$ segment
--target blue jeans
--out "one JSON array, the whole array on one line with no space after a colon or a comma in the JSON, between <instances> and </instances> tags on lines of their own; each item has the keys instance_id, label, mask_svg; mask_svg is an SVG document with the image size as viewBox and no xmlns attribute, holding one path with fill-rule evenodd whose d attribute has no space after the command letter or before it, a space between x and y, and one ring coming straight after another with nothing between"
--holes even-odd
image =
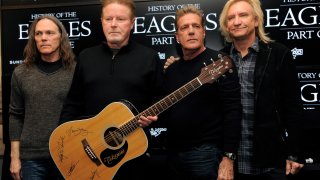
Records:
<instances>
[{"instance_id":1,"label":"blue jeans","mask_svg":"<svg viewBox=\"0 0 320 180\"><path fill-rule=\"evenodd\" d=\"M22 174L23 180L61 180L65 179L63 177L60 173L56 166L52 160L23 160L22 163Z\"/></svg>"},{"instance_id":2,"label":"blue jeans","mask_svg":"<svg viewBox=\"0 0 320 180\"><path fill-rule=\"evenodd\" d=\"M197 180L217 180L218 169L223 155L222 150L221 150L212 144L204 144L184 151L176 152L169 152L168 159L169 169L171 178L177 180L188 180L192 179Z\"/></svg>"}]
</instances>

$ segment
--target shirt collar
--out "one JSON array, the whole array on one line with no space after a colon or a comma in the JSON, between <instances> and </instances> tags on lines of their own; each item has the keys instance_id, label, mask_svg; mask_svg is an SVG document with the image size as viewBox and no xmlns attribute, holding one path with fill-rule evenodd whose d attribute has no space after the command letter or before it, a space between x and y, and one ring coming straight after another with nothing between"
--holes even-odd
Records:
<instances>
[{"instance_id":1,"label":"shirt collar","mask_svg":"<svg viewBox=\"0 0 320 180\"><path fill-rule=\"evenodd\" d=\"M252 50L256 52L259 52L259 38L257 37L256 36L255 41L249 48L249 51L253 51ZM233 43L232 43L230 51L230 54L237 54L238 52L238 51L235 47Z\"/></svg>"}]
</instances>

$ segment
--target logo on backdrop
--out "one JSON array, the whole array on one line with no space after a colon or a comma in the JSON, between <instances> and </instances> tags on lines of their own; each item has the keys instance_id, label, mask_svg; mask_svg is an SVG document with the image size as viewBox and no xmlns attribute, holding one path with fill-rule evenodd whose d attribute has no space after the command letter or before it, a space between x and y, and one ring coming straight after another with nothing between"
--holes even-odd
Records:
<instances>
[{"instance_id":1,"label":"logo on backdrop","mask_svg":"<svg viewBox=\"0 0 320 180\"><path fill-rule=\"evenodd\" d=\"M53 13L37 14L31 14L30 17L30 22L31 23L37 18L40 16L45 15L55 16L57 18L63 23L66 28L72 48L74 48L77 40L78 41L80 37L86 37L91 35L91 31L90 27L91 23L90 20L82 20L77 16L77 12L71 12L57 12ZM24 24L18 24L19 30L19 35L18 40L28 39L28 29L30 24L28 23Z\"/></svg>"},{"instance_id":2,"label":"logo on backdrop","mask_svg":"<svg viewBox=\"0 0 320 180\"><path fill-rule=\"evenodd\" d=\"M166 132L167 130L167 128L150 128L150 131L149 129L151 136L152 136L156 137L160 135L161 135L162 132Z\"/></svg>"},{"instance_id":3,"label":"logo on backdrop","mask_svg":"<svg viewBox=\"0 0 320 180\"><path fill-rule=\"evenodd\" d=\"M302 56L303 54L303 49L299 49L295 47L295 48L291 50L293 58L294 59L296 59L297 56Z\"/></svg>"},{"instance_id":4,"label":"logo on backdrop","mask_svg":"<svg viewBox=\"0 0 320 180\"><path fill-rule=\"evenodd\" d=\"M202 10L201 3L188 4L184 3L170 2L173 4L168 4L164 2L154 3L146 3L138 7L138 12L134 26L133 30L133 34L137 39L142 40L144 44L149 45L156 49L159 53L159 57L163 60L167 58L166 55L168 47L172 46L170 51L175 50L176 41L175 38L175 34L176 28L174 23L175 19L175 14L176 10L180 9L185 6L189 5L193 5ZM218 13L212 12L204 12L204 16L206 27L206 31L212 31L217 30L218 26Z\"/></svg>"},{"instance_id":5,"label":"logo on backdrop","mask_svg":"<svg viewBox=\"0 0 320 180\"><path fill-rule=\"evenodd\" d=\"M318 30L320 27L320 19L318 18L320 11L320 6L319 8L320 3L315 0L283 0L282 4L280 4L280 8L266 9L266 27L280 27L280 31L285 31L287 40L296 40L307 39L320 38L320 30ZM285 15L279 18L279 14Z\"/></svg>"},{"instance_id":6,"label":"logo on backdrop","mask_svg":"<svg viewBox=\"0 0 320 180\"><path fill-rule=\"evenodd\" d=\"M301 88L300 86L301 94L301 100L303 101L303 105L305 110L312 110L319 109L320 105L320 95L319 97L320 89L320 74L318 71L314 71L308 70L310 71L299 72L298 75L298 79L299 77Z\"/></svg>"},{"instance_id":7,"label":"logo on backdrop","mask_svg":"<svg viewBox=\"0 0 320 180\"><path fill-rule=\"evenodd\" d=\"M170 5L151 5L146 7L144 16L136 17L136 20L133 32L133 34L144 34L148 37L150 37L151 45L172 45L174 41L174 34L176 30L174 25L175 15L175 11L185 6L191 4L172 4ZM211 31L217 29L217 13L209 13L204 15L206 22L206 30ZM196 4L192 4L201 10L201 5L198 3Z\"/></svg>"},{"instance_id":8,"label":"logo on backdrop","mask_svg":"<svg viewBox=\"0 0 320 180\"><path fill-rule=\"evenodd\" d=\"M22 12L16 13L13 11L8 13L5 19L8 28L4 31L11 32L9 36L4 37L3 39L8 39L7 41L14 39L16 40L15 46L17 46L20 48L12 48L8 46L7 55L11 57L4 57L7 59L6 62L13 67L23 62L22 57L23 47L25 46L26 42L29 37L28 32L30 26L33 21L40 16L47 15L54 16L60 20L66 29L70 42L71 47L72 47L76 54L88 43L83 43L85 42L94 40L94 38L99 37L96 32L96 26L93 26L96 22L92 11L86 11L80 10L84 7L63 7L55 9L56 8L40 9L41 10L36 9L18 10ZM89 7L85 7L86 10L91 9L95 9L98 7L93 6ZM8 17L13 16L9 21ZM99 16L97 13L97 19ZM16 20L12 21L12 18Z\"/></svg>"}]
</instances>

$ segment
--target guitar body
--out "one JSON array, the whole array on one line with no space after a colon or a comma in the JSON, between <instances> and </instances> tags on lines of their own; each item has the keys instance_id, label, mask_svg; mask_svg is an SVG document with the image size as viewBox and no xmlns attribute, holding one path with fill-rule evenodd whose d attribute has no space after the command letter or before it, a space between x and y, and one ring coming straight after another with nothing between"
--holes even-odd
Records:
<instances>
[{"instance_id":1,"label":"guitar body","mask_svg":"<svg viewBox=\"0 0 320 180\"><path fill-rule=\"evenodd\" d=\"M78 179L93 180L100 179L107 180L112 179L118 170L124 163L141 155L146 152L148 145L148 141L143 129L139 127L134 131L127 135L125 135L118 129L121 127L127 122L135 116L126 105L120 102L114 102L105 107L99 114L92 118L67 122L57 127L50 136L49 145L49 149L52 157L56 165L65 179Z\"/></svg>"}]
</instances>

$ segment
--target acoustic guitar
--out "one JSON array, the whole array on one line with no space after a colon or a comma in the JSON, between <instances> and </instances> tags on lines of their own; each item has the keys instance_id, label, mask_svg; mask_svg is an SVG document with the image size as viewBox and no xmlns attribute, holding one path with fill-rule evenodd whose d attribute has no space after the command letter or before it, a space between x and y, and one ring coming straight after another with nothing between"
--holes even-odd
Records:
<instances>
[{"instance_id":1,"label":"acoustic guitar","mask_svg":"<svg viewBox=\"0 0 320 180\"><path fill-rule=\"evenodd\" d=\"M232 73L232 60L227 56L221 57L217 60L209 64L202 68L199 76L193 79L186 84L165 97L142 112L135 116L127 105L121 102L114 102L108 105L98 114L91 118L66 122L57 127L51 134L49 142L49 147L50 153L57 167L65 179L79 180L77 179L94 180L100 179L107 180L112 179L118 170L124 163L137 157L145 153L148 146L148 141L143 129L139 126L138 121L140 116L158 115L176 103L180 100L206 83L212 83L228 71Z\"/></svg>"}]
</instances>

